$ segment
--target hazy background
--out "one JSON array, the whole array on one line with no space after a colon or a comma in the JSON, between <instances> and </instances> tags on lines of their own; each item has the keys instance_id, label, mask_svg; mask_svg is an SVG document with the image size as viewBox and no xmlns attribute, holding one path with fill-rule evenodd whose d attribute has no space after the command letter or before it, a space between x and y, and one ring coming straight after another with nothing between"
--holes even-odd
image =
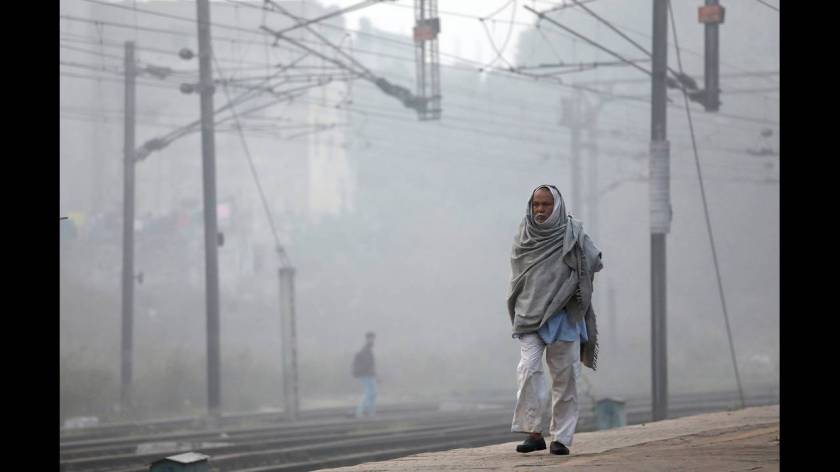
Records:
<instances>
[{"instance_id":1,"label":"hazy background","mask_svg":"<svg viewBox=\"0 0 840 472\"><path fill-rule=\"evenodd\" d=\"M512 337L505 304L512 237L534 186L555 183L603 251L604 267L595 284L601 350L598 371L583 370L594 396L650 394L650 270L647 166L650 129L649 78L634 68L613 66L562 75L563 84L504 72L510 66L608 61L614 58L544 22L535 28L535 16L521 6L547 9L560 1L440 1L442 120L425 121L365 80L335 81L242 119L246 139L282 243L296 270L297 329L302 406L351 405L361 393L349 367L368 330L375 331L381 402L514 394L518 344ZM109 1L124 8L80 0L60 1L60 214L72 219L61 223L60 328L61 416L112 415L119 396L123 101L123 41L136 41L138 62L174 69L165 79L142 74L137 85L137 145L199 118L199 96L179 93L178 84L197 80L197 62L179 59L177 51L186 46L197 52L193 1ZM747 394L775 391L779 380L779 14L755 1L726 3L726 22L720 27L722 107L717 115L691 103L710 214L740 373ZM150 155L136 167L135 267L144 280L135 286L134 377L138 417L203 413L206 389L203 225L200 138L195 132ZM238 135L229 122L216 128L218 221L226 242L219 248L223 405L225 412L282 406L279 300L273 237ZM682 95L669 89L668 136L671 143L672 230L667 239L669 392L735 391L735 382ZM377 4L317 27L379 76L414 90L413 1ZM231 95L301 54L283 42L276 48L260 24L277 29L290 24L283 16L231 2L212 2L213 48L220 65L213 76L239 79ZM684 70L703 84L703 26L697 22L698 2L672 1ZM649 49L652 9L650 2L599 0L586 4ZM592 127L582 132L582 181L572 182L570 129L563 125L563 99L578 100L598 110ZM577 7L552 14L559 21L634 60L644 55ZM280 1L301 16L313 17L357 2ZM328 62L310 57L300 64L302 76L330 71ZM677 56L669 33L669 65L677 69ZM573 85L597 86L604 94L583 93ZM216 107L228 102L222 87L216 87ZM573 184L586 199L573 201ZM293 37L315 40L299 29Z\"/></svg>"}]
</instances>

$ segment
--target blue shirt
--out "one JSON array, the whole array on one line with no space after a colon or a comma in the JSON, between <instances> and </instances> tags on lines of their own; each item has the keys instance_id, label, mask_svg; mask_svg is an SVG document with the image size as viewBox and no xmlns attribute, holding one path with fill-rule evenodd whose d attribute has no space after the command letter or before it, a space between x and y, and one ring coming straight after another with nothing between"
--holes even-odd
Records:
<instances>
[{"instance_id":1,"label":"blue shirt","mask_svg":"<svg viewBox=\"0 0 840 472\"><path fill-rule=\"evenodd\" d=\"M564 309L554 315L538 330L538 334L545 344L549 344L560 341L572 342L579 339L583 343L588 341L588 335L584 320L581 319L578 323L574 324L569 320L567 312Z\"/></svg>"}]
</instances>

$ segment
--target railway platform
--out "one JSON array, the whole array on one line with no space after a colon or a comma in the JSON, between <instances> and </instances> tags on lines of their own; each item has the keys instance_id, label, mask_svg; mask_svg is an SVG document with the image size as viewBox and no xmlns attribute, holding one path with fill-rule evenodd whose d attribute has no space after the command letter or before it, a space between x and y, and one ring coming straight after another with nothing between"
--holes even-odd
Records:
<instances>
[{"instance_id":1,"label":"railway platform","mask_svg":"<svg viewBox=\"0 0 840 472\"><path fill-rule=\"evenodd\" d=\"M547 450L523 454L515 452L516 442L411 455L395 459L322 470L332 472L443 471L490 470L508 471L513 470L596 470L600 472L634 471L774 471L780 469L779 450L780 443L779 424L780 406L776 404L729 411L703 414L600 431L577 433L571 448L571 456L557 456L549 454Z\"/></svg>"}]
</instances>

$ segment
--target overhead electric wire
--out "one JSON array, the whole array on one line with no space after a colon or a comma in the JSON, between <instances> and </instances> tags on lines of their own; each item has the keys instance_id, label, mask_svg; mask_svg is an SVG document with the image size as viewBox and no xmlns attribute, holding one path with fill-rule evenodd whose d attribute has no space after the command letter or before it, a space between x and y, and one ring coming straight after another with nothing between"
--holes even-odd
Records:
<instances>
[{"instance_id":1,"label":"overhead electric wire","mask_svg":"<svg viewBox=\"0 0 840 472\"><path fill-rule=\"evenodd\" d=\"M119 75L123 75L123 71L116 66L110 68L103 66L99 66L80 63L69 61L59 60L59 65L97 71L101 71L113 73Z\"/></svg>"},{"instance_id":2,"label":"overhead electric wire","mask_svg":"<svg viewBox=\"0 0 840 472\"><path fill-rule=\"evenodd\" d=\"M368 78L375 78L375 74L363 64L334 44L318 32L313 29L309 24L304 22L302 17L295 15L280 5L275 2L270 0L266 0L266 3L271 5L280 12L299 24L321 41L326 46L332 49L347 59L357 67L362 70L362 76ZM288 41L295 43L281 32L272 30L262 25L261 29L267 31L278 39L282 37ZM337 62L333 62L342 68L347 69L346 65ZM329 58L323 57L326 61Z\"/></svg>"},{"instance_id":3,"label":"overhead electric wire","mask_svg":"<svg viewBox=\"0 0 840 472\"><path fill-rule=\"evenodd\" d=\"M478 20L485 19L485 21L507 25L511 25L527 27L533 26L533 24L525 22L508 20L501 20L490 17L496 15L487 15L483 17L473 14L443 10L438 10L438 14L444 16L450 16L456 18L472 20ZM412 9L415 7L411 5L405 5L395 2L383 3L385 5L407 9ZM505 3L499 10L503 10L506 5Z\"/></svg>"},{"instance_id":4,"label":"overhead electric wire","mask_svg":"<svg viewBox=\"0 0 840 472\"><path fill-rule=\"evenodd\" d=\"M195 21L191 18L166 13L162 13L144 9L132 8L126 6L109 3L98 0L83 0L83 1L130 10L136 13L138 12L173 19L191 22ZM397 40L383 37L360 31L329 24L323 24L320 26L352 32L360 35L369 36L385 41L393 42L399 44L413 46L413 44L406 41ZM237 26L219 23L211 22L211 26L245 32L252 34L257 34L258 32ZM230 3L263 10L263 8L256 5L230 0L226 0ZM441 53L442 56L455 58L456 59L474 63L480 66L478 62L449 54ZM481 19L481 17L472 17L476 19ZM386 3L387 6L392 3Z\"/></svg>"},{"instance_id":5,"label":"overhead electric wire","mask_svg":"<svg viewBox=\"0 0 840 472\"><path fill-rule=\"evenodd\" d=\"M652 58L652 53L645 48L607 20L594 12L578 0L572 0L573 3L585 11L604 25L630 43L649 57ZM681 75L666 65L669 72L678 77Z\"/></svg>"},{"instance_id":6,"label":"overhead electric wire","mask_svg":"<svg viewBox=\"0 0 840 472\"><path fill-rule=\"evenodd\" d=\"M422 152L426 141L403 140L395 141L387 139L393 136L386 134L376 136L375 150L382 152L382 144L387 144L389 148L393 147L398 153L388 155L390 156L398 154L420 159L415 162L407 160L401 161L408 163L428 162L428 156ZM509 159L510 153L499 152L501 153L487 153L483 154L503 157L504 162L494 161L494 164L501 164L493 167L511 170L510 164L521 164L527 166L532 166L533 158L525 161ZM486 168L488 163L487 159L481 158L470 159L468 163L461 159L453 161L448 159L432 159L439 164L467 164ZM706 180L775 184L779 182L765 179L711 177ZM251 127L245 125L241 127L256 135L262 134L268 137L272 137L276 134L269 130ZM71 116L65 118L74 120L101 122L103 118L97 119L88 114L79 117ZM298 124L298 125L276 126L273 128L288 129L310 127L321 125ZM236 132L235 127L217 128L218 132ZM165 126L158 123L137 121L145 126ZM406 152L406 143L412 148L417 147L418 153ZM277 118L267 117L267 120L277 120ZM105 123L117 126L119 124L111 122ZM111 115L117 117L123 116L117 113ZM330 125L340 126L340 123L331 123ZM675 178L683 179L688 177L675 176ZM475 148L463 148L467 151ZM389 146L393 143L397 146ZM732 175L729 171L727 175Z\"/></svg>"},{"instance_id":7,"label":"overhead electric wire","mask_svg":"<svg viewBox=\"0 0 840 472\"><path fill-rule=\"evenodd\" d=\"M651 52L630 37L610 22L593 11L584 5L578 0L573 0L571 1L583 10L626 40L649 57L652 57ZM685 88L685 85L680 78L689 77L682 72L683 71L678 72L669 67L668 70L673 75L680 85L681 86L676 88ZM596 45L594 41L589 40L590 44ZM696 89L696 83L694 87Z\"/></svg>"},{"instance_id":8,"label":"overhead electric wire","mask_svg":"<svg viewBox=\"0 0 840 472\"><path fill-rule=\"evenodd\" d=\"M96 20L87 18L83 18L71 15L61 14L58 18L67 20L95 24L100 24L113 27L125 29L135 29L133 25L112 21ZM176 29L168 29L152 27L138 26L137 30L165 34L184 37L192 39L195 35L193 33ZM213 42L225 42L233 44L248 44L263 45L263 42L243 40L236 38L214 35ZM179 19L194 22L194 20L184 17L176 17ZM291 48L277 47L277 49L284 49L290 51L294 50Z\"/></svg>"},{"instance_id":9,"label":"overhead electric wire","mask_svg":"<svg viewBox=\"0 0 840 472\"><path fill-rule=\"evenodd\" d=\"M275 92L271 101L253 107L244 112L240 112L243 116L249 113L255 112L294 98L309 89L317 86L321 86L321 84L299 87L294 89ZM200 119L197 124L195 122L185 125L179 129L174 131L162 139L169 142L184 135L197 131L200 127ZM236 100L229 102L224 106L213 113L217 114L224 110L230 109L237 104L246 100ZM216 124L224 123L234 118L235 115L219 119Z\"/></svg>"},{"instance_id":10,"label":"overhead electric wire","mask_svg":"<svg viewBox=\"0 0 840 472\"><path fill-rule=\"evenodd\" d=\"M409 42L376 35L371 33L339 27L334 25L325 24L324 27L343 30L355 33L362 36L366 36L375 38L381 41L389 42L401 45L413 47L413 43ZM443 57L449 57L467 63L473 64L476 68L471 70L480 71L484 63L443 52L439 54ZM580 91L581 90L597 94L605 95L607 93L592 88L576 86L562 82L557 82L562 86ZM491 73L495 72L504 77L513 78L517 75L534 78L532 75L516 73L502 69L493 69L485 72ZM234 2L234 0L227 0L230 2L238 3L244 6L249 6L252 8L261 8L254 5L249 5L238 2ZM442 66L459 68L460 67L450 65L442 64ZM414 59L407 58L404 60L414 62ZM364 50L357 49L358 53ZM513 76L506 74L511 72ZM474 17L473 18L478 19L481 17ZM392 5L388 3L385 5Z\"/></svg>"},{"instance_id":11,"label":"overhead electric wire","mask_svg":"<svg viewBox=\"0 0 840 472\"><path fill-rule=\"evenodd\" d=\"M181 70L176 70L166 67L162 67L142 61L137 61L138 69L138 74L151 73L154 68L165 69L166 75L183 76L188 76L197 75L197 71ZM60 45L61 48L65 48L80 52L84 52L102 58L106 57L119 59L121 61L125 59L123 57L111 55L102 55L98 52L79 48L67 47L63 45ZM119 66L113 66L118 68L117 72L121 74L123 73L121 68L122 64ZM60 64L64 64L64 62L70 62L60 60ZM162 80L166 78L157 77Z\"/></svg>"},{"instance_id":12,"label":"overhead electric wire","mask_svg":"<svg viewBox=\"0 0 840 472\"><path fill-rule=\"evenodd\" d=\"M379 117L384 117L389 120L392 120L410 124L417 124L414 120L407 119L400 115L391 115L391 114L372 112ZM362 110L351 110L351 111L365 115L371 115L371 112ZM317 100L307 100L311 103L320 106L327 106ZM276 121L280 119L276 117L267 117L263 118L259 118L268 121ZM644 139L637 136L636 142L641 146L645 143ZM216 124L220 124L225 121L230 121L231 117L224 120L221 120ZM249 129L253 131L254 127L243 126L243 129ZM388 135L381 135L376 138L377 142L383 137ZM262 105L258 108L263 108L274 104L268 104ZM245 115L241 112L239 113L240 119ZM223 131L235 131L231 128ZM465 152L473 148L464 148ZM451 142L460 142L460 140L454 140ZM455 120L460 122L463 120L459 119ZM257 129L258 132L264 130L260 129ZM295 125L299 127L304 125ZM307 101L305 98L301 100ZM487 136L494 136L491 134ZM417 145L422 147L420 144ZM249 113L249 111L244 113Z\"/></svg>"},{"instance_id":13,"label":"overhead electric wire","mask_svg":"<svg viewBox=\"0 0 840 472\"><path fill-rule=\"evenodd\" d=\"M652 40L652 36L646 32L638 31L632 28L613 22L613 24L621 28L647 40ZM705 57L705 54L688 48L680 48L679 50L700 58ZM734 70L742 71L746 70L729 62L720 61L721 66L726 66ZM571 9L570 11L575 12L580 12L575 9Z\"/></svg>"},{"instance_id":14,"label":"overhead electric wire","mask_svg":"<svg viewBox=\"0 0 840 472\"><path fill-rule=\"evenodd\" d=\"M259 78L255 77L241 78L238 80L257 80L268 77L266 76L260 76ZM453 88L455 89L450 88L450 90L468 92L469 90L470 89L462 88ZM307 67L305 66L295 65L295 69L299 68L300 67ZM178 71L173 71L174 74L182 73ZM469 97L466 95L464 95L464 97ZM182 72L186 74L187 72ZM188 72L192 73L192 71ZM338 70L338 68L335 69Z\"/></svg>"},{"instance_id":15,"label":"overhead electric wire","mask_svg":"<svg viewBox=\"0 0 840 472\"><path fill-rule=\"evenodd\" d=\"M280 242L279 237L274 222L273 216L268 205L259 177L253 162L248 144L245 138L238 115L236 111L234 100L231 97L226 84L222 82L224 92L229 104L231 104L231 111L234 119L235 127L244 151L249 167L260 197L275 243L275 248L279 256L287 266L290 265L286 254ZM224 77L218 62L214 59L214 63L217 71L220 77Z\"/></svg>"},{"instance_id":16,"label":"overhead electric wire","mask_svg":"<svg viewBox=\"0 0 840 472\"><path fill-rule=\"evenodd\" d=\"M518 125L521 129L522 122L503 120L481 120L475 117L460 116L456 115L451 119L458 124L467 123L479 126L462 130L471 133L475 133L490 137L497 137L500 131L492 129L508 130ZM523 140L528 143L536 138L543 141L551 139L551 135L557 131L556 129L539 127L531 124L527 129L538 134L535 135L530 134L511 136L506 134L507 138L518 141ZM269 107L286 100L288 95L283 95L278 99L255 107L239 114L241 119L249 114ZM387 112L391 112L392 108L367 105L367 111L373 111L385 118ZM641 144L645 142L641 135L640 129L624 133L625 139L629 136L635 137L637 142ZM405 123L412 123L416 121L397 114L387 114L387 118L392 118ZM471 107L453 105L453 108L478 113L482 111ZM293 90L292 92L304 91L307 89L316 87L319 85L312 85ZM231 117L218 120L218 124L228 121ZM196 127L190 127L188 132L197 131ZM610 133L605 128L601 133ZM445 128L452 128L447 122ZM356 105L356 110L364 111ZM316 104L313 100L308 102ZM455 129L461 129L457 125ZM300 100L307 101L305 98Z\"/></svg>"},{"instance_id":17,"label":"overhead electric wire","mask_svg":"<svg viewBox=\"0 0 840 472\"><path fill-rule=\"evenodd\" d=\"M485 22L485 18L479 18L479 21L492 48L496 54L495 58L480 69L485 69L494 66L496 62L500 59L510 67L514 66L504 58L503 53L509 43L514 28L514 24L510 24L501 48L497 47ZM511 23L515 20L517 5L516 0L511 0L487 17L491 18L500 12L508 5L512 4Z\"/></svg>"},{"instance_id":18,"label":"overhead electric wire","mask_svg":"<svg viewBox=\"0 0 840 472\"><path fill-rule=\"evenodd\" d=\"M737 73L723 73L719 76L731 79L760 77L761 78L777 76L781 73L777 70L766 70L762 71L752 71ZM587 85L604 84L621 84L640 83L649 84L649 79L636 77L627 77L629 78L613 79L591 80L582 83Z\"/></svg>"},{"instance_id":19,"label":"overhead electric wire","mask_svg":"<svg viewBox=\"0 0 840 472\"><path fill-rule=\"evenodd\" d=\"M521 127L523 124L523 120L513 118L509 120L482 120L475 118L458 117L460 122L470 122L479 124L482 123L507 129L514 127ZM538 124L530 124L527 128L533 131L547 133L555 132L557 128L551 127L544 127ZM456 109L460 109L474 112L479 114L487 111L485 110L460 104L454 102L449 105ZM237 84L240 88L244 88L256 92L262 92L271 91L272 89L264 85L250 86ZM624 123L605 121L601 121L608 126L620 126ZM111 79L116 83L122 83L122 81L117 79ZM226 109L222 108L216 111L219 113ZM605 129L600 132L610 132ZM288 83L287 79L282 83ZM169 87L161 87L164 88L173 89ZM197 122L192 124L197 126ZM274 78L271 76L266 79ZM92 69L96 66L90 66ZM302 87L306 89L310 87ZM301 57L298 61L303 59Z\"/></svg>"},{"instance_id":20,"label":"overhead electric wire","mask_svg":"<svg viewBox=\"0 0 840 472\"><path fill-rule=\"evenodd\" d=\"M597 89L583 88L591 92L602 95L611 96L618 98L622 98L636 101L641 102L645 102L646 100L640 97L625 96L614 94L606 93ZM745 117L730 115L728 117L735 119L750 121L756 121L756 120ZM764 121L759 120L760 123L765 124L778 124L776 123L768 123ZM514 78L506 74L502 74L503 77ZM574 88L581 88L583 87L571 87ZM414 60L406 58L406 60ZM375 35L370 35L376 37ZM569 85L563 84L567 86Z\"/></svg>"},{"instance_id":21,"label":"overhead electric wire","mask_svg":"<svg viewBox=\"0 0 840 472\"><path fill-rule=\"evenodd\" d=\"M252 86L238 85L241 87L255 91L270 91L270 88L265 86ZM512 121L507 123L498 123L488 122L486 123L496 124L502 127L508 127L522 124L521 120L517 122ZM545 132L550 133L556 130L553 128L544 128ZM121 75L123 71L113 70L109 72ZM217 114L227 109L224 106L216 111ZM454 107L459 108L470 109L474 110L476 109L463 106L456 106ZM88 68L94 69L98 69L96 66L88 66ZM195 122L191 124L196 127L199 122ZM275 77L273 75L267 78L270 79ZM115 82L123 82L119 80L115 80ZM226 80L224 83L228 83Z\"/></svg>"},{"instance_id":22,"label":"overhead electric wire","mask_svg":"<svg viewBox=\"0 0 840 472\"><path fill-rule=\"evenodd\" d=\"M555 69L562 68L565 70L560 70L538 74L532 73L535 77L550 77L567 74L576 73L583 71L593 70L599 67L607 67L622 66L627 65L621 61L615 62L595 61L593 62L585 62L573 63L559 65L543 64L536 66L518 66L515 70L523 71L541 69ZM644 62L644 60L632 60L635 62Z\"/></svg>"},{"instance_id":23,"label":"overhead electric wire","mask_svg":"<svg viewBox=\"0 0 840 472\"><path fill-rule=\"evenodd\" d=\"M105 41L101 43L91 41L91 38L79 35L71 35L65 32L61 33L70 37L61 37L60 40L62 41L81 44L101 46L114 49L124 49L124 43ZM219 58L219 62L233 62L252 65L256 67L251 68L243 67L237 67L236 71L249 70L265 70L265 64L253 61L241 61L241 59ZM166 55L177 56L177 51L150 47L144 47L135 45L135 50L142 52L144 51L162 55ZM80 49L80 51L101 54L107 57L120 57L118 56L103 54L98 51L84 50ZM69 50L73 47L67 47Z\"/></svg>"},{"instance_id":24,"label":"overhead electric wire","mask_svg":"<svg viewBox=\"0 0 840 472\"><path fill-rule=\"evenodd\" d=\"M489 125L493 127L499 127L503 129L509 129L512 127L522 127L523 122L521 119L499 120L482 120L475 118L457 117L457 122L466 122ZM557 130L553 127L544 127L537 124L530 124L527 129L540 133L552 133ZM449 105L456 109L460 109L473 112L480 114L486 112L485 110L456 103ZM251 86L241 85L240 87L256 92L269 92L273 89L264 85ZM621 123L616 122L602 121L605 125L621 126ZM216 113L220 113L226 109L222 107ZM123 81L115 79L114 82L121 83ZM193 122L191 128L197 125L197 122ZM486 130L483 132L492 133L494 132ZM312 87L306 86L302 89L307 89ZM600 132L610 132L605 129ZM272 75L266 79L273 79ZM287 79L282 83L288 83ZM304 58L299 58L297 62ZM243 99L248 97L246 94Z\"/></svg>"},{"instance_id":25,"label":"overhead electric wire","mask_svg":"<svg viewBox=\"0 0 840 472\"><path fill-rule=\"evenodd\" d=\"M727 89L725 93L728 95L739 95L759 94L774 93L780 93L780 87L770 87L768 88L758 88L736 89ZM766 98L774 98L768 96Z\"/></svg>"},{"instance_id":26,"label":"overhead electric wire","mask_svg":"<svg viewBox=\"0 0 840 472\"><path fill-rule=\"evenodd\" d=\"M79 48L63 44L59 44L59 48L76 51L77 52L81 52L99 57L106 58L110 58L114 59L123 60L124 58L117 55L109 54L98 51L88 50L90 49Z\"/></svg>"},{"instance_id":27,"label":"overhead electric wire","mask_svg":"<svg viewBox=\"0 0 840 472\"><path fill-rule=\"evenodd\" d=\"M522 7L535 14L541 19L543 19L565 30L591 45L613 56L650 76L651 72L639 66L625 57L575 31L551 18L544 13L536 10L526 5Z\"/></svg>"},{"instance_id":28,"label":"overhead electric wire","mask_svg":"<svg viewBox=\"0 0 840 472\"><path fill-rule=\"evenodd\" d=\"M534 138L529 135L507 135L507 133L479 128L469 128L458 125L462 123L480 123L476 119L459 116L450 116L446 120L440 123L435 127L429 129L437 129L444 131L459 130L499 139L504 138L510 141L519 141L532 144L536 142L543 143L552 141L552 134L541 135ZM392 120L398 122L413 124L418 122L402 115L394 115L389 108L370 105L355 105L340 107L349 111ZM648 141L641 134L625 133L622 139L633 138L642 146L646 145ZM331 105L325 105L315 100L303 98L301 101L328 108L335 108ZM511 127L503 123L496 123L505 130ZM447 121L452 120L457 126ZM673 147L677 148L676 142Z\"/></svg>"},{"instance_id":29,"label":"overhead electric wire","mask_svg":"<svg viewBox=\"0 0 840 472\"><path fill-rule=\"evenodd\" d=\"M315 65L297 65L296 69L308 70L306 69L326 71L340 71L343 69L336 67L327 67ZM168 71L173 75L183 75L198 76L198 70L170 70ZM61 45L61 47L79 51L102 57L101 52L78 48L70 46ZM265 64L260 64L260 67L238 67L234 70L241 72L256 70L265 70ZM251 77L244 78L239 76L236 80L257 80L257 78L264 78L268 75L263 76ZM108 57L123 60L122 57L114 55L106 55L103 57ZM135 47L136 50L148 50L152 48ZM228 59L228 62L240 62L236 60ZM306 72L301 72L299 75L304 76ZM122 49L124 45L110 47L118 47ZM144 62L138 61L138 64L147 64ZM76 41L85 44L91 44L81 41ZM168 53L175 54L174 52L168 51L164 51ZM283 64L277 64L277 67L281 67ZM250 64L257 64L255 61ZM164 50L155 50L159 52ZM217 59L221 62L223 59ZM313 75L311 72L307 75Z\"/></svg>"},{"instance_id":30,"label":"overhead electric wire","mask_svg":"<svg viewBox=\"0 0 840 472\"><path fill-rule=\"evenodd\" d=\"M168 145L176 139L199 129L201 122L200 118L179 128L174 130L163 136L148 141L143 145L144 149L148 145L154 145L154 149L159 149ZM241 103L254 96L255 90L258 94L266 90L258 88L268 82L268 79L258 86L250 87L248 91L244 92L234 100L213 111L213 117L237 104ZM284 99L287 98L284 94L292 93L288 90L274 94ZM307 55L302 55L297 61L304 59ZM286 69L281 69L276 72L278 75ZM293 66L294 62L287 67Z\"/></svg>"},{"instance_id":31,"label":"overhead electric wire","mask_svg":"<svg viewBox=\"0 0 840 472\"><path fill-rule=\"evenodd\" d=\"M555 6L555 7L545 11L546 13L550 13L572 7L581 5L579 3L589 3L595 0L587 0L583 2L579 2L572 0L572 3L564 1L559 5Z\"/></svg>"},{"instance_id":32,"label":"overhead electric wire","mask_svg":"<svg viewBox=\"0 0 840 472\"><path fill-rule=\"evenodd\" d=\"M86 75L70 72L60 71L59 74L61 76L80 79L84 79L97 81L112 82L116 84L124 84L124 79L116 77L110 76ZM143 81L137 80L135 84L146 86L165 89L169 90L173 90L173 87L159 81Z\"/></svg>"},{"instance_id":33,"label":"overhead electric wire","mask_svg":"<svg viewBox=\"0 0 840 472\"><path fill-rule=\"evenodd\" d=\"M779 8L772 5L763 0L756 0L756 1L765 6L778 12L780 12L780 10Z\"/></svg>"},{"instance_id":34,"label":"overhead electric wire","mask_svg":"<svg viewBox=\"0 0 840 472\"><path fill-rule=\"evenodd\" d=\"M401 162L415 162L419 164L426 162L434 162L453 165L473 164L486 168L489 160L483 158L467 159L435 159L428 155L427 148L428 141L424 139L407 139L393 140L394 134L375 127L380 132L374 132L375 136L370 136L371 129L353 133L357 136L362 132L366 141L368 136L372 138L372 149L365 152L364 157L375 156L382 154L386 155L390 163L395 156L402 155L413 157L411 159L401 159ZM500 157L501 161L492 161L503 166L493 166L499 168L507 168L511 164L519 164L532 167L535 160L541 161L545 158L521 160L512 159L510 153L502 152L497 153L489 150L486 152L482 151L483 156L491 155ZM387 121L404 122L410 124L416 124L416 120L406 119L401 116L355 109L350 111L360 114L383 118ZM467 156L470 150L475 151L473 147L464 147L463 151L459 148L453 148L448 144L447 149L452 153ZM535 152L552 151L556 149L556 145L550 144L547 148L529 150L525 154L531 155ZM301 99L318 106L326 106L314 99ZM640 138L638 142L642 150L647 142ZM717 178L713 180L742 180L746 179L734 179ZM416 146L418 153L408 152L409 149L413 150ZM461 140L449 140L448 143L457 143ZM396 144L396 148L388 145L392 143ZM516 155L523 155L521 149ZM759 183L764 181L749 179ZM384 151L382 144L386 144ZM731 171L726 173L731 176ZM364 158L360 154L359 159ZM472 161L467 164L466 160ZM491 148L498 151L496 147ZM527 172L527 169L520 169Z\"/></svg>"},{"instance_id":35,"label":"overhead electric wire","mask_svg":"<svg viewBox=\"0 0 840 472\"><path fill-rule=\"evenodd\" d=\"M625 61L600 61L586 62L584 61L572 63L566 63L562 61L556 63L542 63L531 66L524 65L516 67L521 70L536 69L545 69L567 67L594 66L604 66L625 65ZM641 59L630 59L634 62L649 62L650 58L643 58Z\"/></svg>"},{"instance_id":36,"label":"overhead electric wire","mask_svg":"<svg viewBox=\"0 0 840 472\"><path fill-rule=\"evenodd\" d=\"M330 12L319 17L314 18L299 22L295 25L279 31L277 33L284 34L302 27L307 27L307 26L333 17L342 15L378 3L386 0L365 0L349 7ZM263 3L273 3L276 7L276 3L271 1L266 1ZM241 4L245 2L230 2L233 3Z\"/></svg>"},{"instance_id":37,"label":"overhead electric wire","mask_svg":"<svg viewBox=\"0 0 840 472\"><path fill-rule=\"evenodd\" d=\"M556 50L552 44L552 42L546 35L538 21L534 28L540 35L543 39L544 42L549 48L557 59L558 61L562 61L564 59L560 55Z\"/></svg>"},{"instance_id":38,"label":"overhead electric wire","mask_svg":"<svg viewBox=\"0 0 840 472\"><path fill-rule=\"evenodd\" d=\"M158 12L152 10L128 7L129 6L98 0L80 0L87 2L115 8L128 10L136 12L164 18L173 19L195 23L196 19L173 14ZM260 34L257 32L247 28L226 24L213 22L212 21L207 24L213 27L248 33L251 34Z\"/></svg>"},{"instance_id":39,"label":"overhead electric wire","mask_svg":"<svg viewBox=\"0 0 840 472\"><path fill-rule=\"evenodd\" d=\"M505 78L531 81L550 81L562 87L580 91L586 91L597 95L628 100L647 104L647 100L643 98L616 94L590 87L564 83L551 78L541 78L532 74L494 69L485 72ZM445 53L440 55L454 58L475 65L476 69L467 68L463 66L442 64L443 67L450 67L467 70L476 71L483 64L473 60ZM384 41L404 45L412 45L410 43L355 30L344 29L361 35L372 37ZM61 15L62 18L121 27L133 27L129 25L74 17L67 15ZM141 29L184 36L193 36L189 33L155 28L141 28ZM730 114L729 118L775 125L779 124ZM214 37L214 41L221 39L233 42L238 42L235 38L225 38ZM194 23L193 19L175 15L175 18ZM362 53L377 54L376 52L368 52L355 47L354 51ZM333 25L326 24L325 27L343 29ZM414 62L414 58L404 58L408 62ZM227 25L235 29L243 29L238 27ZM147 11L139 9L137 10L142 13ZM263 45L263 43L252 42L256 44ZM672 104L672 107L681 108ZM253 8L261 8L254 5ZM244 43L248 41L238 41Z\"/></svg>"}]
</instances>

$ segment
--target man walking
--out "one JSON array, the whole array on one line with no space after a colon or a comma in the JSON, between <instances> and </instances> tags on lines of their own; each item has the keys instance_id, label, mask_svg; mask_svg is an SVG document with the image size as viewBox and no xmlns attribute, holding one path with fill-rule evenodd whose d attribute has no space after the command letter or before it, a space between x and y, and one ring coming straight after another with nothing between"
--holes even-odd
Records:
<instances>
[{"instance_id":1,"label":"man walking","mask_svg":"<svg viewBox=\"0 0 840 472\"><path fill-rule=\"evenodd\" d=\"M364 391L363 397L356 409L356 417L371 416L375 416L377 389L373 351L372 350L375 338L375 334L369 331L366 335L366 342L364 347L355 355L353 363L353 376L359 379L363 385Z\"/></svg>"},{"instance_id":2,"label":"man walking","mask_svg":"<svg viewBox=\"0 0 840 472\"><path fill-rule=\"evenodd\" d=\"M512 274L507 302L514 337L520 341L521 358L517 369L518 387L511 431L527 433L527 438L515 449L522 454L547 448L542 434L546 431L546 413L550 412L549 433L551 437L550 453L568 455L579 416L577 397L576 376L580 363L595 370L597 357L597 331L595 315L591 303L595 271L602 270L601 253L584 231L580 221L567 214L563 199L556 187L543 184L533 192L524 217L515 236L511 258ZM551 380L550 396L545 381L542 361L544 352Z\"/></svg>"}]
</instances>

